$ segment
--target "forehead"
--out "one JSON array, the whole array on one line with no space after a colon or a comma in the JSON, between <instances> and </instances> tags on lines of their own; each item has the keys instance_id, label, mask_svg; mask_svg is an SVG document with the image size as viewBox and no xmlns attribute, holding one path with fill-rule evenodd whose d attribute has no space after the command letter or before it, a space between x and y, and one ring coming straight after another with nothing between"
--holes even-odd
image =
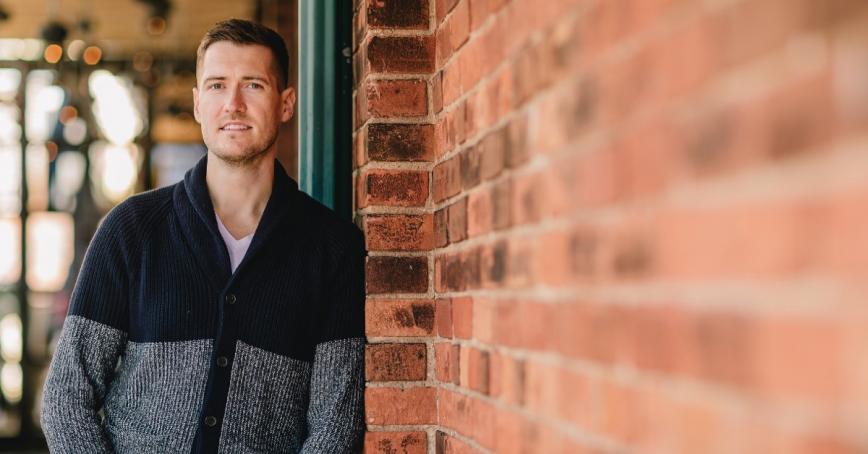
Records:
<instances>
[{"instance_id":1,"label":"forehead","mask_svg":"<svg viewBox=\"0 0 868 454\"><path fill-rule=\"evenodd\" d=\"M199 69L203 78L228 76L237 72L242 72L248 75L258 75L270 77L274 77L273 70L273 57L270 49L262 45L254 44L238 44L228 41L220 41L214 43L207 48L201 60Z\"/></svg>"}]
</instances>

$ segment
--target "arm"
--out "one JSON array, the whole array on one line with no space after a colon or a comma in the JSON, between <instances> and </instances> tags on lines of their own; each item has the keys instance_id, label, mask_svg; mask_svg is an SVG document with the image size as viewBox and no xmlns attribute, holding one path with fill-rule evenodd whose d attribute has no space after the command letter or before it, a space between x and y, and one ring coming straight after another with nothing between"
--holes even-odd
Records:
<instances>
[{"instance_id":1,"label":"arm","mask_svg":"<svg viewBox=\"0 0 868 454\"><path fill-rule=\"evenodd\" d=\"M126 345L127 296L128 278L123 244L117 240L125 227L116 209L103 221L88 249L70 301L70 306L44 386L41 422L49 448L54 453L112 453L111 444L98 414L119 358Z\"/></svg>"},{"instance_id":2,"label":"arm","mask_svg":"<svg viewBox=\"0 0 868 454\"><path fill-rule=\"evenodd\" d=\"M365 298L364 281L364 265L365 257L364 244L359 231L357 236L339 263L338 275L331 284L330 299L320 341L316 347L310 386L310 402L307 416L309 433L301 450L302 454L347 453L360 452L364 425L364 302Z\"/></svg>"}]
</instances>

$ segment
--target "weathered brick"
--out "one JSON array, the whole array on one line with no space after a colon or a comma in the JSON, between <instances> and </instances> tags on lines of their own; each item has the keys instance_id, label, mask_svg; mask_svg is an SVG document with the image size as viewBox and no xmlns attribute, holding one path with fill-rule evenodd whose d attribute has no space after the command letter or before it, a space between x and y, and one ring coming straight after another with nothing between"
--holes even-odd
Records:
<instances>
[{"instance_id":1,"label":"weathered brick","mask_svg":"<svg viewBox=\"0 0 868 454\"><path fill-rule=\"evenodd\" d=\"M439 114L443 109L442 77L442 71L438 71L435 75L431 80L431 91L433 114Z\"/></svg>"},{"instance_id":2,"label":"weathered brick","mask_svg":"<svg viewBox=\"0 0 868 454\"><path fill-rule=\"evenodd\" d=\"M492 221L493 217L492 210L492 192L486 189L473 191L468 198L467 215L468 220L467 225L467 235L472 238L490 231L492 227Z\"/></svg>"},{"instance_id":3,"label":"weathered brick","mask_svg":"<svg viewBox=\"0 0 868 454\"><path fill-rule=\"evenodd\" d=\"M447 207L448 213L447 226L448 239L449 243L457 243L463 241L468 237L467 209L467 197L462 197Z\"/></svg>"},{"instance_id":4,"label":"weathered brick","mask_svg":"<svg viewBox=\"0 0 868 454\"><path fill-rule=\"evenodd\" d=\"M398 337L415 336L427 336L435 334L435 307L433 302L429 300L380 300L368 299L366 306L366 334L373 337L380 336Z\"/></svg>"},{"instance_id":5,"label":"weathered brick","mask_svg":"<svg viewBox=\"0 0 868 454\"><path fill-rule=\"evenodd\" d=\"M505 153L506 149L505 142L505 135L503 130L496 130L487 135L479 145L481 154L480 171L481 178L484 180L489 180L499 175L505 167L506 160Z\"/></svg>"},{"instance_id":6,"label":"weathered brick","mask_svg":"<svg viewBox=\"0 0 868 454\"><path fill-rule=\"evenodd\" d=\"M367 47L367 58L372 72L393 73L402 73L423 74L433 72L435 53L435 40L429 36L412 37L394 36L372 36Z\"/></svg>"},{"instance_id":7,"label":"weathered brick","mask_svg":"<svg viewBox=\"0 0 868 454\"><path fill-rule=\"evenodd\" d=\"M473 314L473 299L469 297L458 297L451 300L453 331L455 337L461 339L468 339L472 338Z\"/></svg>"},{"instance_id":8,"label":"weathered brick","mask_svg":"<svg viewBox=\"0 0 868 454\"><path fill-rule=\"evenodd\" d=\"M428 173L423 171L409 170L371 169L364 174L364 184L360 192L361 200L360 206L378 205L391 206L424 206L428 197Z\"/></svg>"},{"instance_id":9,"label":"weathered brick","mask_svg":"<svg viewBox=\"0 0 868 454\"><path fill-rule=\"evenodd\" d=\"M378 431L365 433L365 454L427 454L427 434L424 432L412 432L408 431L396 432L388 432Z\"/></svg>"},{"instance_id":10,"label":"weathered brick","mask_svg":"<svg viewBox=\"0 0 868 454\"><path fill-rule=\"evenodd\" d=\"M366 113L373 117L379 118L390 117L418 117L427 115L428 104L427 87L426 81L417 79L405 79L393 80L376 79L367 81L366 94Z\"/></svg>"},{"instance_id":11,"label":"weathered brick","mask_svg":"<svg viewBox=\"0 0 868 454\"><path fill-rule=\"evenodd\" d=\"M478 250L471 250L456 254L441 255L435 258L435 291L439 292L454 291L462 291L470 288L474 288L478 285L480 280L479 269L479 255Z\"/></svg>"},{"instance_id":12,"label":"weathered brick","mask_svg":"<svg viewBox=\"0 0 868 454\"><path fill-rule=\"evenodd\" d=\"M441 208L434 213L434 248L441 248L446 246L449 242L447 227L448 223L448 215L447 208Z\"/></svg>"},{"instance_id":13,"label":"weathered brick","mask_svg":"<svg viewBox=\"0 0 868 454\"><path fill-rule=\"evenodd\" d=\"M461 182L463 190L468 190L473 188L480 183L481 179L480 169L481 159L481 149L477 146L466 148L460 155L461 162L460 164Z\"/></svg>"},{"instance_id":14,"label":"weathered brick","mask_svg":"<svg viewBox=\"0 0 868 454\"><path fill-rule=\"evenodd\" d=\"M453 334L452 311L451 300L447 298L443 298L436 300L436 329L438 337L451 338Z\"/></svg>"},{"instance_id":15,"label":"weathered brick","mask_svg":"<svg viewBox=\"0 0 868 454\"><path fill-rule=\"evenodd\" d=\"M367 132L367 152L370 159L380 161L427 161L432 159L434 144L434 129L432 124L389 124L373 123L368 125Z\"/></svg>"},{"instance_id":16,"label":"weathered brick","mask_svg":"<svg viewBox=\"0 0 868 454\"><path fill-rule=\"evenodd\" d=\"M448 342L435 343L435 378L439 381L445 383L452 383L457 384L459 376L458 370L459 364L459 358L460 346L457 344L452 344Z\"/></svg>"},{"instance_id":17,"label":"weathered brick","mask_svg":"<svg viewBox=\"0 0 868 454\"><path fill-rule=\"evenodd\" d=\"M428 288L428 265L425 257L370 256L367 260L366 267L366 285L368 294L397 293L425 293Z\"/></svg>"},{"instance_id":18,"label":"weathered brick","mask_svg":"<svg viewBox=\"0 0 868 454\"><path fill-rule=\"evenodd\" d=\"M399 344L369 344L366 348L366 379L370 381L401 381L422 380L426 378L427 365L426 360L426 344L413 344L401 343Z\"/></svg>"},{"instance_id":19,"label":"weathered brick","mask_svg":"<svg viewBox=\"0 0 868 454\"><path fill-rule=\"evenodd\" d=\"M365 216L365 229L367 245L367 249L371 251L382 251L386 250L397 251L422 251L431 249L433 240L433 217L429 215L372 215Z\"/></svg>"},{"instance_id":20,"label":"weathered brick","mask_svg":"<svg viewBox=\"0 0 868 454\"><path fill-rule=\"evenodd\" d=\"M457 194L461 189L460 159L456 156L438 164L434 168L432 173L433 183L433 198L434 202L439 202Z\"/></svg>"},{"instance_id":21,"label":"weathered brick","mask_svg":"<svg viewBox=\"0 0 868 454\"><path fill-rule=\"evenodd\" d=\"M372 425L404 425L435 424L437 417L436 390L428 387L397 388L379 387L368 387L365 391L365 400L366 422Z\"/></svg>"},{"instance_id":22,"label":"weathered brick","mask_svg":"<svg viewBox=\"0 0 868 454\"><path fill-rule=\"evenodd\" d=\"M368 19L368 23L371 28L406 29L427 29L429 21L429 0L373 0L368 2L367 11Z\"/></svg>"}]
</instances>

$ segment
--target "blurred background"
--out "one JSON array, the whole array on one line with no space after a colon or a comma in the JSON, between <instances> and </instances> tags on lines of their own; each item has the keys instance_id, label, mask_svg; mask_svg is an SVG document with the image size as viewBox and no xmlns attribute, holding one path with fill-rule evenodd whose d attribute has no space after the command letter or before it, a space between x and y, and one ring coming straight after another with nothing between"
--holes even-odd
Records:
<instances>
[{"instance_id":1,"label":"blurred background","mask_svg":"<svg viewBox=\"0 0 868 454\"><path fill-rule=\"evenodd\" d=\"M43 445L38 416L42 383L81 260L96 227L103 215L130 194L175 183L205 152L199 128L192 115L192 88L195 84L195 54L200 38L215 22L232 17L259 20L284 33L292 28L294 2L219 0L1 0L0 5L0 450L40 449ZM280 159L295 176L294 123L282 134ZM296 38L289 32L284 35L291 49Z\"/></svg>"}]
</instances>

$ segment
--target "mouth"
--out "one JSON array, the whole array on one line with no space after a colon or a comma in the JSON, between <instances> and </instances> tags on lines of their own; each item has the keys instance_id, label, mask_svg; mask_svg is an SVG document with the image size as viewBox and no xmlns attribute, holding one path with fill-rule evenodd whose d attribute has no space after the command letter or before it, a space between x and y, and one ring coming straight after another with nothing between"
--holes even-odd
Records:
<instances>
[{"instance_id":1,"label":"mouth","mask_svg":"<svg viewBox=\"0 0 868 454\"><path fill-rule=\"evenodd\" d=\"M239 132L247 131L253 128L248 125L242 123L238 123L232 122L233 123L228 123L219 128L220 131Z\"/></svg>"}]
</instances>

